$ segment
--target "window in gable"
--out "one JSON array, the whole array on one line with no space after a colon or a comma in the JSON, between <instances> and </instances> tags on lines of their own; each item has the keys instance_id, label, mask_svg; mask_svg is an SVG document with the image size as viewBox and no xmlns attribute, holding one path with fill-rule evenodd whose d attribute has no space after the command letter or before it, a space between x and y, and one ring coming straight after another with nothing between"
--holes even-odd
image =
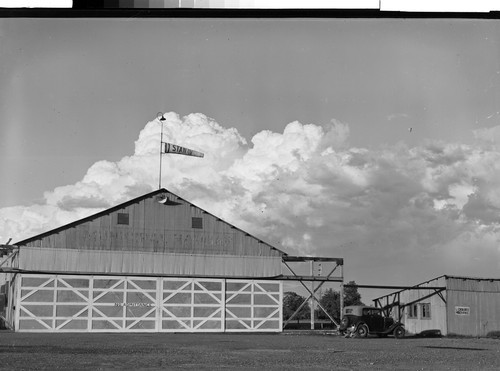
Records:
<instances>
[{"instance_id":1,"label":"window in gable","mask_svg":"<svg viewBox=\"0 0 500 371\"><path fill-rule=\"evenodd\" d=\"M192 228L195 229L203 229L203 219L200 217L192 217Z\"/></svg>"},{"instance_id":2,"label":"window in gable","mask_svg":"<svg viewBox=\"0 0 500 371\"><path fill-rule=\"evenodd\" d=\"M129 225L129 214L127 213L118 213L117 216L117 224L122 225Z\"/></svg>"}]
</instances>

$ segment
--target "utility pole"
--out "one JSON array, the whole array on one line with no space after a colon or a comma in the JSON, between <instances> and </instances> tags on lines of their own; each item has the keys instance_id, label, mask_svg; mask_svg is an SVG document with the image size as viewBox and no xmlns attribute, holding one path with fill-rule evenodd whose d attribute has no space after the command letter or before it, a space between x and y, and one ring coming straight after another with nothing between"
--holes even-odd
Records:
<instances>
[{"instance_id":1,"label":"utility pole","mask_svg":"<svg viewBox=\"0 0 500 371\"><path fill-rule=\"evenodd\" d=\"M166 120L161 112L160 111L157 115L157 119L159 120L161 128L160 146L159 157L159 189L161 189L161 183L162 163L162 159L163 139L163 121L165 121Z\"/></svg>"},{"instance_id":2,"label":"utility pole","mask_svg":"<svg viewBox=\"0 0 500 371\"><path fill-rule=\"evenodd\" d=\"M343 316L344 300L344 276L343 265L341 265L340 268L340 274L342 279L340 285L340 319L341 321Z\"/></svg>"}]
</instances>

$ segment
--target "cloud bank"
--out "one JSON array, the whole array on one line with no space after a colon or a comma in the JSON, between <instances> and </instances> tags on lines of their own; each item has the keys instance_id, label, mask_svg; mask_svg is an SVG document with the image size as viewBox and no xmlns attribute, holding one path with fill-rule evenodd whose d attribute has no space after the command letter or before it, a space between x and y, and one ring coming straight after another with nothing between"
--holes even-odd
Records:
<instances>
[{"instance_id":1,"label":"cloud bank","mask_svg":"<svg viewBox=\"0 0 500 371\"><path fill-rule=\"evenodd\" d=\"M162 186L229 222L292 254L343 257L346 261L346 276L365 283L375 277L380 284L413 284L444 274L452 274L482 277L499 277L500 266L500 127L480 129L473 132L476 142L472 145L434 141L410 148L404 143L375 149L355 148L349 144L349 128L347 124L333 120L329 124L320 125L292 122L280 133L263 131L255 135L249 144L234 128L225 128L203 114L191 114L182 118L175 113L166 113L164 124L164 140L206 153L204 159L175 155L164 155ZM73 221L156 189L158 185L159 122L155 120L146 124L135 143L135 153L116 162L100 161L89 168L83 179L75 184L59 187L44 194L45 203L26 207L9 207L0 209L0 240L19 240Z\"/></svg>"}]
</instances>

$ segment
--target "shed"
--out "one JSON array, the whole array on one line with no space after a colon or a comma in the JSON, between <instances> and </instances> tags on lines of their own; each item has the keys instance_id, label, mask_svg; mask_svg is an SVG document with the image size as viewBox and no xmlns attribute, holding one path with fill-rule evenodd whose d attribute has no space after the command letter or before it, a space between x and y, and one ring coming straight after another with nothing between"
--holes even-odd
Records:
<instances>
[{"instance_id":1,"label":"shed","mask_svg":"<svg viewBox=\"0 0 500 371\"><path fill-rule=\"evenodd\" d=\"M411 287L373 300L377 307L385 308L387 312L392 311L393 315L405 324L408 333L418 334L426 330L440 330L443 335L475 336L480 337L489 336L500 333L500 278L479 278L444 275Z\"/></svg>"}]
</instances>

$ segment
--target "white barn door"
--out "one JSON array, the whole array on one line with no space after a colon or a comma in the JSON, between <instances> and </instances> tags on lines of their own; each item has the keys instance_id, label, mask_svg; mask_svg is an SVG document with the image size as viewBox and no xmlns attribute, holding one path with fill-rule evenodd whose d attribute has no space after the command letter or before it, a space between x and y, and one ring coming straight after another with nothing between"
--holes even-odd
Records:
<instances>
[{"instance_id":1,"label":"white barn door","mask_svg":"<svg viewBox=\"0 0 500 371\"><path fill-rule=\"evenodd\" d=\"M224 331L224 280L198 279L187 279L163 278L162 281L160 311L161 332L220 332Z\"/></svg>"},{"instance_id":2,"label":"white barn door","mask_svg":"<svg viewBox=\"0 0 500 371\"><path fill-rule=\"evenodd\" d=\"M281 331L282 327L282 284L278 281L268 281L228 280L226 286L226 332L274 332Z\"/></svg>"},{"instance_id":3,"label":"white barn door","mask_svg":"<svg viewBox=\"0 0 500 371\"><path fill-rule=\"evenodd\" d=\"M156 318L157 310L157 278L135 277L108 277L104 276L91 278L92 292L92 301L90 305L92 309L91 321L89 330L95 332L155 332L157 329L157 322Z\"/></svg>"},{"instance_id":4,"label":"white barn door","mask_svg":"<svg viewBox=\"0 0 500 371\"><path fill-rule=\"evenodd\" d=\"M241 280L116 276L40 275L24 275L19 276L20 284L17 294L17 300L15 329L20 331L33 332L231 332L282 331L282 283L277 281Z\"/></svg>"}]
</instances>

